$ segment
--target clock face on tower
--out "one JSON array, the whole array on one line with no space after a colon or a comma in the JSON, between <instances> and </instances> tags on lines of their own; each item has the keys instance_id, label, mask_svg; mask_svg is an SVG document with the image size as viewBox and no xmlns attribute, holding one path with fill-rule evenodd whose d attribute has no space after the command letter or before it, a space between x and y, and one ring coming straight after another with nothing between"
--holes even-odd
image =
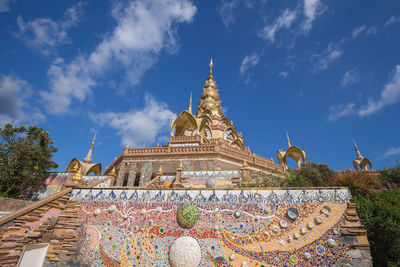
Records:
<instances>
[{"instance_id":1,"label":"clock face on tower","mask_svg":"<svg viewBox=\"0 0 400 267\"><path fill-rule=\"evenodd\" d=\"M233 132L230 130L228 130L224 132L224 139L229 141L233 141L235 139L234 136Z\"/></svg>"}]
</instances>

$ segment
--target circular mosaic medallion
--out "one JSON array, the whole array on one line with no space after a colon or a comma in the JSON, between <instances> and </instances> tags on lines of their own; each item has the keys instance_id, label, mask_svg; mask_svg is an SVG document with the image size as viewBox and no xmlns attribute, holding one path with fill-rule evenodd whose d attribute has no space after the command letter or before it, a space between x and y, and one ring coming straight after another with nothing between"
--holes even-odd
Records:
<instances>
[{"instance_id":1,"label":"circular mosaic medallion","mask_svg":"<svg viewBox=\"0 0 400 267\"><path fill-rule=\"evenodd\" d=\"M289 258L291 264L296 264L298 261L298 257L295 255L291 255Z\"/></svg>"},{"instance_id":2,"label":"circular mosaic medallion","mask_svg":"<svg viewBox=\"0 0 400 267\"><path fill-rule=\"evenodd\" d=\"M214 188L216 185L216 180L214 178L210 177L206 180L205 186L206 185L207 188Z\"/></svg>"},{"instance_id":3,"label":"circular mosaic medallion","mask_svg":"<svg viewBox=\"0 0 400 267\"><path fill-rule=\"evenodd\" d=\"M295 220L299 215L298 210L295 208L289 208L287 212L288 217L293 220Z\"/></svg>"},{"instance_id":4,"label":"circular mosaic medallion","mask_svg":"<svg viewBox=\"0 0 400 267\"><path fill-rule=\"evenodd\" d=\"M331 208L328 206L324 206L321 210L320 212L326 215L327 216L329 216L331 212Z\"/></svg>"},{"instance_id":5,"label":"circular mosaic medallion","mask_svg":"<svg viewBox=\"0 0 400 267\"><path fill-rule=\"evenodd\" d=\"M199 213L198 209L195 205L191 204L185 204L180 207L179 208L177 212L177 222L179 226L185 229L189 229L193 227L196 223L197 222L199 217Z\"/></svg>"},{"instance_id":6,"label":"circular mosaic medallion","mask_svg":"<svg viewBox=\"0 0 400 267\"><path fill-rule=\"evenodd\" d=\"M304 254L304 258L307 260L310 260L312 256L311 255L309 252L305 252Z\"/></svg>"},{"instance_id":7,"label":"circular mosaic medallion","mask_svg":"<svg viewBox=\"0 0 400 267\"><path fill-rule=\"evenodd\" d=\"M281 219L279 223L282 228L287 228L288 227L288 223L287 220L283 219Z\"/></svg>"},{"instance_id":8,"label":"circular mosaic medallion","mask_svg":"<svg viewBox=\"0 0 400 267\"><path fill-rule=\"evenodd\" d=\"M182 236L174 241L170 248L169 255L169 262L172 267L196 267L200 265L201 259L201 249L199 244L197 240L192 237L188 236Z\"/></svg>"},{"instance_id":9,"label":"circular mosaic medallion","mask_svg":"<svg viewBox=\"0 0 400 267\"><path fill-rule=\"evenodd\" d=\"M336 241L333 239L328 239L327 242L329 247L331 247L331 248L336 246Z\"/></svg>"},{"instance_id":10,"label":"circular mosaic medallion","mask_svg":"<svg viewBox=\"0 0 400 267\"><path fill-rule=\"evenodd\" d=\"M323 255L325 252L325 248L323 246L319 245L316 247L316 252L321 255Z\"/></svg>"},{"instance_id":11,"label":"circular mosaic medallion","mask_svg":"<svg viewBox=\"0 0 400 267\"><path fill-rule=\"evenodd\" d=\"M240 210L236 210L234 213L234 217L236 218L240 218L242 216L242 212Z\"/></svg>"},{"instance_id":12,"label":"circular mosaic medallion","mask_svg":"<svg viewBox=\"0 0 400 267\"><path fill-rule=\"evenodd\" d=\"M318 225L322 223L323 222L321 217L320 216L316 216L314 219L314 222Z\"/></svg>"},{"instance_id":13,"label":"circular mosaic medallion","mask_svg":"<svg viewBox=\"0 0 400 267\"><path fill-rule=\"evenodd\" d=\"M271 230L274 234L278 234L280 231L279 227L276 225L272 225Z\"/></svg>"}]
</instances>

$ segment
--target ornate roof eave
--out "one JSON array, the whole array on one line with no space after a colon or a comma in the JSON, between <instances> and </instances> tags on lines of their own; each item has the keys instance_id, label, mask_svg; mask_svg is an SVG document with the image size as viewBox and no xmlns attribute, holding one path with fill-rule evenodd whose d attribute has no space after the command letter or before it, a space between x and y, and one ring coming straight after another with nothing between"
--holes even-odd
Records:
<instances>
[{"instance_id":1,"label":"ornate roof eave","mask_svg":"<svg viewBox=\"0 0 400 267\"><path fill-rule=\"evenodd\" d=\"M66 172L71 172L74 168L77 163L80 170L81 170L81 174L84 175L89 175L92 171L94 174L95 175L101 175L101 164L99 163L96 164L86 163L75 158L73 158L67 167Z\"/></svg>"},{"instance_id":2,"label":"ornate roof eave","mask_svg":"<svg viewBox=\"0 0 400 267\"><path fill-rule=\"evenodd\" d=\"M192 128L197 129L198 129L198 126L196 118L191 113L186 110L183 110L176 118L176 119L171 122L171 135L172 137L174 133L173 133L177 126L180 121L180 120L184 120L184 125L183 123L182 128L194 127ZM189 125L186 124L190 123L189 124Z\"/></svg>"}]
</instances>

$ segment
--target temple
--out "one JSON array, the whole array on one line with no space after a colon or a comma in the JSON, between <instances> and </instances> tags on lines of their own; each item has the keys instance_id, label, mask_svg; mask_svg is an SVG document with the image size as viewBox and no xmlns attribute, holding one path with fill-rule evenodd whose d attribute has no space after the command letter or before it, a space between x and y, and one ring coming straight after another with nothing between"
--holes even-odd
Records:
<instances>
[{"instance_id":1,"label":"temple","mask_svg":"<svg viewBox=\"0 0 400 267\"><path fill-rule=\"evenodd\" d=\"M180 113L171 123L170 139L167 145L148 148L126 148L105 170L105 175L109 174L112 169L116 169L117 177L115 185L127 187L142 186L150 186L150 181L152 187L162 187L165 181L172 182L171 187L198 188L215 183L215 187L234 187L242 177L244 182L250 182L252 174L259 172L266 174L275 175L283 173L285 169L281 166L276 164L272 160L251 152L249 147L245 147L242 133L237 131L232 121L224 116L218 89L213 73L213 63L211 59L209 73L204 85L197 110L195 115L192 111L192 97L190 97L188 108ZM210 178L210 172L212 177L207 185L205 177Z\"/></svg>"},{"instance_id":2,"label":"temple","mask_svg":"<svg viewBox=\"0 0 400 267\"><path fill-rule=\"evenodd\" d=\"M95 135L84 160L72 159L65 172L51 173L43 186L32 191L28 202L1 199L0 220L0 266L161 266L184 267L214 266L373 266L365 229L360 221L348 188L248 188L250 184L260 183L259 177L265 175L273 178L284 174L288 168L287 158L294 159L299 169L306 160L306 152L291 144L287 133L288 150L277 152L279 165L272 160L253 153L246 147L243 135L223 113L219 92L213 73L213 61L210 68L195 114L193 114L191 95L187 110L182 111L171 123L170 139L167 145L147 148L136 148L126 147L101 174L101 163L92 163L95 141ZM369 161L362 157L355 144L358 158L356 162L363 170Z\"/></svg>"}]
</instances>

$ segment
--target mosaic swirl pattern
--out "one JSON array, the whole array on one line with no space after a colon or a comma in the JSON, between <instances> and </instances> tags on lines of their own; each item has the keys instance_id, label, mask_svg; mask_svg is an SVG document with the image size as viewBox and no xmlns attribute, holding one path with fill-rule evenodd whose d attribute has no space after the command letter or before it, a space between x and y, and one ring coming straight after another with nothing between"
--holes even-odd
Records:
<instances>
[{"instance_id":1,"label":"mosaic swirl pattern","mask_svg":"<svg viewBox=\"0 0 400 267\"><path fill-rule=\"evenodd\" d=\"M178 266L179 262L190 262L196 258L177 260L182 255L189 255L181 249L182 245L188 243L198 258L201 266L292 266L317 265L332 266L340 258L346 258L349 246L341 242L339 235L346 208L346 203L350 196L347 190L333 189L327 193L319 190L298 191L278 190L220 191L206 190L176 191L138 190L120 191L73 190L72 199L81 202L79 214L83 229L79 238L82 259L85 263L95 266L109 265L140 266ZM196 222L188 229L180 226L177 219L180 210L185 210L191 223ZM174 255L171 262L171 247ZM313 197L305 199L304 195Z\"/></svg>"}]
</instances>

